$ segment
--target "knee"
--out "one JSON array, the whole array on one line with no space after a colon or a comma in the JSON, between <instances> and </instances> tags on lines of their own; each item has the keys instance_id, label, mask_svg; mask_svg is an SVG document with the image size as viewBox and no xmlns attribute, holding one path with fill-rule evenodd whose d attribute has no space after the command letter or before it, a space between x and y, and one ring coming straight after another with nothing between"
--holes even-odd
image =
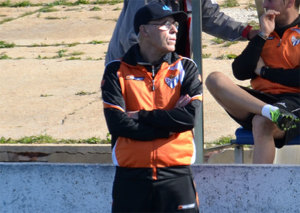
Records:
<instances>
[{"instance_id":1,"label":"knee","mask_svg":"<svg viewBox=\"0 0 300 213\"><path fill-rule=\"evenodd\" d=\"M223 79L225 79L225 75L223 73L219 72L213 72L209 74L205 82L206 86L209 91L213 91L211 90L219 88L223 85Z\"/></svg>"},{"instance_id":2,"label":"knee","mask_svg":"<svg viewBox=\"0 0 300 213\"><path fill-rule=\"evenodd\" d=\"M263 116L259 115L255 115L252 120L252 128L253 134L271 134L274 132L276 128L274 124L267 118Z\"/></svg>"}]
</instances>

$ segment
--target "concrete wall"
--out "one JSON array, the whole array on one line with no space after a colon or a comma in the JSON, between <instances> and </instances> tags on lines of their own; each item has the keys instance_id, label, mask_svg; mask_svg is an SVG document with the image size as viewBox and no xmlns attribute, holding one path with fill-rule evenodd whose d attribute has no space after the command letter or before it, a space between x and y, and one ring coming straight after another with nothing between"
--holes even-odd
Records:
<instances>
[{"instance_id":1,"label":"concrete wall","mask_svg":"<svg viewBox=\"0 0 300 213\"><path fill-rule=\"evenodd\" d=\"M0 163L0 213L26 212L57 213L78 213L94 212L103 213L110 212L111 200L111 191L114 172L114 167L109 165L91 164L60 164L38 163ZM257 213L278 212L295 213L300 212L300 166L258 165L198 165L193 167L194 174L202 212L206 213L249 212Z\"/></svg>"}]
</instances>

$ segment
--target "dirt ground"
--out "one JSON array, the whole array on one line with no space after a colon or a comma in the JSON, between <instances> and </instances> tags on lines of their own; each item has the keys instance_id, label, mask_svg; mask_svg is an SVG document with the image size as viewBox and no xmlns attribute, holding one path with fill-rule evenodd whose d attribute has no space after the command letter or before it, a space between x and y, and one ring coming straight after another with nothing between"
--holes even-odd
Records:
<instances>
[{"instance_id":1,"label":"dirt ground","mask_svg":"<svg viewBox=\"0 0 300 213\"><path fill-rule=\"evenodd\" d=\"M105 138L108 132L104 118L99 88L104 69L104 60L110 38L123 4L112 5L99 5L55 6L56 11L48 12L37 12L43 6L14 8L8 7L0 7L0 21L10 18L14 19L0 24L0 40L17 45L12 48L0 48L0 103L0 137L11 138L17 138L28 136L46 134L56 138L74 139L96 137ZM211 142L223 136L233 135L238 125L232 121L204 87L204 142ZM203 59L203 79L205 80L208 74L214 71L221 71L233 79L231 72L231 66L232 60L226 59L217 59L220 55L231 54L239 54L246 45L247 41L234 44L226 48L221 44L213 44L213 37L203 33L203 54L211 54L209 58ZM34 4L42 1L29 1ZM247 81L242 85L249 85Z\"/></svg>"}]
</instances>

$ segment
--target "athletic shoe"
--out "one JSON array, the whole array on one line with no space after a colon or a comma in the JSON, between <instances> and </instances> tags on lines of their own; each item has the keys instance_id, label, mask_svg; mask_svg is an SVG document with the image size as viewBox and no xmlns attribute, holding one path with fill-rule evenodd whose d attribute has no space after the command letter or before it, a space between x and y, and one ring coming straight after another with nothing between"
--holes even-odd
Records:
<instances>
[{"instance_id":1,"label":"athletic shoe","mask_svg":"<svg viewBox=\"0 0 300 213\"><path fill-rule=\"evenodd\" d=\"M300 121L300 119L295 115L283 109L280 108L274 111L270 111L271 116L272 120L281 130L286 131L293 128L296 128L296 123Z\"/></svg>"}]
</instances>

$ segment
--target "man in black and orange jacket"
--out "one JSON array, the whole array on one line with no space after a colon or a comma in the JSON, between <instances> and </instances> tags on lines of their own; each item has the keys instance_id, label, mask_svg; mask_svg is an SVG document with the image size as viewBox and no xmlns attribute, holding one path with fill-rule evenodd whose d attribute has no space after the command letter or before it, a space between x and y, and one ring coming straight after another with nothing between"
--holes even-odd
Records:
<instances>
[{"instance_id":1,"label":"man in black and orange jacket","mask_svg":"<svg viewBox=\"0 0 300 213\"><path fill-rule=\"evenodd\" d=\"M121 60L113 61L107 65L101 85L105 116L108 128L112 136L112 152L113 162L116 166L116 172L113 189L113 212L174 212L180 210L184 212L198 212L198 200L191 172L190 166L195 160L195 151L194 136L192 130L194 126L195 112L202 99L202 82L195 63L190 59L179 56L175 52L176 37L178 25L187 19L185 12L173 12L165 5L156 2L144 6L136 13L134 25L135 31L139 37L139 43L131 47Z\"/></svg>"}]
</instances>

